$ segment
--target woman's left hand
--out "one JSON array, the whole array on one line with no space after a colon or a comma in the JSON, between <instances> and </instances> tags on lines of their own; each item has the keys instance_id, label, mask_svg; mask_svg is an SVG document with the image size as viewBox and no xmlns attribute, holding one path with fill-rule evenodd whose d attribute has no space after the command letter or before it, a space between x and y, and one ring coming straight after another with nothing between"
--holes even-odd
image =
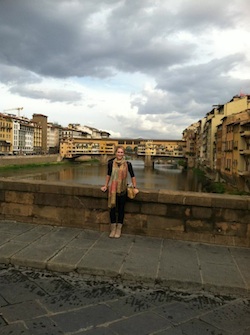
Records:
<instances>
[{"instance_id":1,"label":"woman's left hand","mask_svg":"<svg viewBox=\"0 0 250 335\"><path fill-rule=\"evenodd\" d=\"M134 188L134 193L136 196L139 192L139 189L138 188Z\"/></svg>"}]
</instances>

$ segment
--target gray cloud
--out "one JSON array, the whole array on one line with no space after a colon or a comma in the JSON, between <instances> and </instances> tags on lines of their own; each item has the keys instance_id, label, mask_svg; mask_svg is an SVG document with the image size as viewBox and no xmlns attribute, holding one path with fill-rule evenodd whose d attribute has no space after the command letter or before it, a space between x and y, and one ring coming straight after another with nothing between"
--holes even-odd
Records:
<instances>
[{"instance_id":1,"label":"gray cloud","mask_svg":"<svg viewBox=\"0 0 250 335\"><path fill-rule=\"evenodd\" d=\"M188 31L194 31L197 36L206 29L217 26L232 27L237 16L231 12L231 6L226 0L201 3L194 2L193 6L185 1L181 1L177 12L170 12L169 8L159 2L145 1L86 1L82 4L78 1L60 1L38 0L17 2L13 0L3 0L0 5L0 38L1 42L0 61L7 65L11 65L30 70L41 75L58 77L58 78L74 76L95 76L101 78L111 76L118 70L131 72L140 71L144 73L152 74L170 66L187 62L193 57L197 46L190 42L177 40L175 32ZM240 0L242 5L247 2Z\"/></svg>"},{"instance_id":2,"label":"gray cloud","mask_svg":"<svg viewBox=\"0 0 250 335\"><path fill-rule=\"evenodd\" d=\"M172 132L168 128L144 129L140 125L141 119L146 116L147 121L156 124L154 114L160 120L173 128L175 124L185 127L185 122L193 122L205 115L214 103L224 103L234 95L239 93L242 88L249 91L250 80L233 78L230 73L241 64L247 64L247 56L240 52L220 58L211 58L209 44L204 52L200 46L205 40L208 45L211 33L216 29L222 31L244 26L247 32L250 28L248 13L250 8L248 0L239 0L235 1L221 0L200 1L172 0L165 1L159 0L84 0L31 0L1 0L0 5L0 81L8 86L9 92L34 99L45 99L51 102L75 103L81 100L82 96L80 92L56 89L48 91L31 85L40 83L47 77L56 79L92 77L106 79L120 72L141 73L151 77L156 84L155 88L138 92L131 99L131 106L136 108L138 115L137 125L133 128L129 119L118 117L125 122L120 123L131 136L139 130L146 137L163 136ZM208 60L202 62L198 57L201 51ZM246 50L248 44L245 40Z\"/></svg>"},{"instance_id":3,"label":"gray cloud","mask_svg":"<svg viewBox=\"0 0 250 335\"><path fill-rule=\"evenodd\" d=\"M239 14L239 9L232 13L232 5L225 0L218 1L214 0L202 3L181 1L177 12L172 12L159 1L153 2L148 0L140 1L86 1L82 3L78 1L23 0L18 2L13 0L2 0L0 6L0 38L1 44L0 61L7 65L11 65L30 70L41 75L58 77L58 78L74 76L96 76L101 78L113 75L116 70L131 71L139 71L151 74L173 65L184 63L190 60L198 46L188 41L177 41L175 32L188 31L195 32L196 36L212 27L232 27ZM239 0L242 6L247 4L247 0Z\"/></svg>"},{"instance_id":4,"label":"gray cloud","mask_svg":"<svg viewBox=\"0 0 250 335\"><path fill-rule=\"evenodd\" d=\"M27 96L33 99L44 99L53 102L75 103L81 100L82 96L83 95L79 92L62 89L63 90L57 89L50 89L46 91L41 89L37 89L27 86L22 85L24 86L19 85L21 86L14 86L10 88L10 92L22 96L27 97Z\"/></svg>"},{"instance_id":5,"label":"gray cloud","mask_svg":"<svg viewBox=\"0 0 250 335\"><path fill-rule=\"evenodd\" d=\"M24 70L15 66L0 64L0 74L1 72L0 80L2 83L10 85L23 84L24 82L29 83L39 83L42 81L41 77L30 71Z\"/></svg>"},{"instance_id":6,"label":"gray cloud","mask_svg":"<svg viewBox=\"0 0 250 335\"><path fill-rule=\"evenodd\" d=\"M5 64L17 66L21 68L28 69L41 75L58 77L79 76L96 76L102 78L114 74L114 70L152 72L154 68L160 68L181 62L189 60L192 55L194 46L188 42L178 43L168 38L169 27L166 23L162 32L163 22L157 25L157 19L151 14L147 14L143 8L149 6L150 1L138 2L136 6L134 0L132 8L130 1L114 3L112 12L112 2L98 2L99 8L94 1L93 7L88 1L88 7L76 1L69 2L63 1L37 1L39 0L16 2L12 0L0 2L0 38L2 45L0 53L0 61ZM108 13L104 11L111 7Z\"/></svg>"},{"instance_id":7,"label":"gray cloud","mask_svg":"<svg viewBox=\"0 0 250 335\"><path fill-rule=\"evenodd\" d=\"M194 118L201 118L211 109L213 104L224 103L234 95L239 94L242 87L250 87L250 80L242 80L230 77L229 72L233 70L237 64L244 60L244 55L240 54L235 54L219 59L215 59L207 63L189 66L185 66L175 69L168 69L160 75L156 77L157 83L156 90L152 92L142 91L142 97L131 101L132 107L138 107L138 114L166 114L178 111L182 115L188 115Z\"/></svg>"},{"instance_id":8,"label":"gray cloud","mask_svg":"<svg viewBox=\"0 0 250 335\"><path fill-rule=\"evenodd\" d=\"M240 17L242 17L242 7L247 1L238 1L238 5L224 1L210 0L208 1L193 2L192 6L190 6L190 3L186 1L182 1L177 14L175 17L175 28L187 30L199 35L199 32L203 32L206 30L217 28L232 28Z\"/></svg>"}]
</instances>

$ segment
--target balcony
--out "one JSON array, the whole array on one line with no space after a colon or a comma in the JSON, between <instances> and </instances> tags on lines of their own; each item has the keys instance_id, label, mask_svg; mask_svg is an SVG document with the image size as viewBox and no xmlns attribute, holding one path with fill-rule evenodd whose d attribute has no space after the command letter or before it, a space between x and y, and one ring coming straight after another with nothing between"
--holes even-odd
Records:
<instances>
[{"instance_id":1,"label":"balcony","mask_svg":"<svg viewBox=\"0 0 250 335\"><path fill-rule=\"evenodd\" d=\"M240 152L241 155L247 155L245 156L250 155L250 149L241 149Z\"/></svg>"},{"instance_id":2,"label":"balcony","mask_svg":"<svg viewBox=\"0 0 250 335\"><path fill-rule=\"evenodd\" d=\"M246 177L250 177L250 171L238 171L238 175L241 176Z\"/></svg>"},{"instance_id":3,"label":"balcony","mask_svg":"<svg viewBox=\"0 0 250 335\"><path fill-rule=\"evenodd\" d=\"M241 131L240 135L242 136L240 137L250 137L250 130L246 130L248 131Z\"/></svg>"}]
</instances>

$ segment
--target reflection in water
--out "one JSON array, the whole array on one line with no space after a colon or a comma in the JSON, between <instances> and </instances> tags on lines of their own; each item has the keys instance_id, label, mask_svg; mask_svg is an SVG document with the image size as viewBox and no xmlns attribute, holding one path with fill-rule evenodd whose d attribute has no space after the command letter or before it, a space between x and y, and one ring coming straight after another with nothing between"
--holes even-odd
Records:
<instances>
[{"instance_id":1,"label":"reflection in water","mask_svg":"<svg viewBox=\"0 0 250 335\"><path fill-rule=\"evenodd\" d=\"M107 172L107 165L91 164L86 164L76 163L71 165L62 165L29 169L11 172L10 171L2 173L2 177L20 178L24 179L41 180L54 181L92 185L103 185L105 181L105 177ZM171 165L167 165L155 164L154 169L144 167L144 162L140 160L132 160L131 162L133 166L137 181L138 187L142 189L150 189L157 190L162 189L186 191L200 191L200 186L196 178L191 170L185 171L177 169L173 169Z\"/></svg>"}]
</instances>

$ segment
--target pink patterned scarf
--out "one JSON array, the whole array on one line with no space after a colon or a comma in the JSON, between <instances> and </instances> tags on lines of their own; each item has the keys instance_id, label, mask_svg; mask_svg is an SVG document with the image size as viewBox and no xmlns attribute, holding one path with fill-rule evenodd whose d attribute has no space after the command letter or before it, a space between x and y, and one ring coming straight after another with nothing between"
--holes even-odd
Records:
<instances>
[{"instance_id":1,"label":"pink patterned scarf","mask_svg":"<svg viewBox=\"0 0 250 335\"><path fill-rule=\"evenodd\" d=\"M112 172L110 181L111 183L109 188L108 203L108 207L111 208L116 206L116 195L122 194L122 193L126 192L127 186L127 180L128 168L126 160L123 158L122 160L118 160L115 158L113 162Z\"/></svg>"}]
</instances>

